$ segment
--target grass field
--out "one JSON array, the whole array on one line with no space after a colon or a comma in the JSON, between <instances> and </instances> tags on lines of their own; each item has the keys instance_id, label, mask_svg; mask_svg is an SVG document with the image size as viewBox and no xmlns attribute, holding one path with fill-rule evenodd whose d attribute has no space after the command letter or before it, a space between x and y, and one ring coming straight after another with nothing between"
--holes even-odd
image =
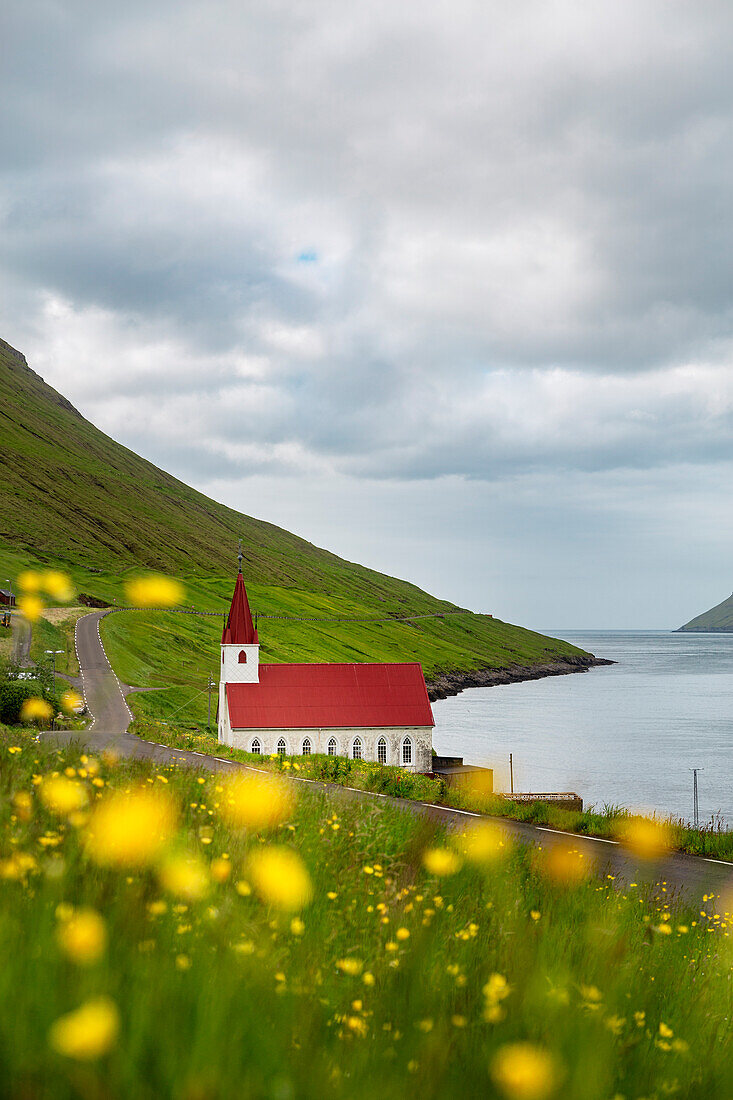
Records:
<instances>
[{"instance_id":1,"label":"grass field","mask_svg":"<svg viewBox=\"0 0 733 1100\"><path fill-rule=\"evenodd\" d=\"M145 739L177 749L198 751L214 756L223 756L258 768L280 773L291 769L301 777L420 801L432 802L474 812L545 826L573 834L618 839L636 818L621 806L587 807L582 811L567 810L542 802L516 803L500 794L447 786L442 779L407 773L400 768L371 762L312 754L308 756L258 756L219 743L215 732L196 732L180 724L137 720L131 730ZM694 828L679 820L653 819L652 836L656 825L670 849L733 862L733 831L717 828Z\"/></svg>"},{"instance_id":2,"label":"grass field","mask_svg":"<svg viewBox=\"0 0 733 1100\"><path fill-rule=\"evenodd\" d=\"M356 619L388 619L408 615L433 615L457 610L451 602L435 598L412 584L345 560L263 520L240 514L192 489L100 432L31 370L20 355L0 340L0 495L13 505L4 510L0 546L0 584L27 569L59 568L71 576L76 592L120 605L125 602L125 582L144 569L158 570L184 581L187 607L227 612L235 578L237 541L244 540L244 570L253 608L259 614L352 619L349 624L267 622L262 629L263 655L266 660L421 660L428 673L537 663L582 652L574 647L483 615L461 614L406 623L366 624ZM161 708L179 706L186 698L177 688L195 688L218 660L215 622L166 616L149 621L118 620L104 625L123 679L138 686L171 685L173 691L163 699L134 700L139 713L161 714ZM42 624L37 648L67 648L68 632L63 627L55 637ZM140 638L148 629L162 642L159 650L143 655ZM69 652L67 669L73 669L73 654Z\"/></svg>"},{"instance_id":3,"label":"grass field","mask_svg":"<svg viewBox=\"0 0 733 1100\"><path fill-rule=\"evenodd\" d=\"M44 1098L268 1098L484 1096L501 1100L590 1100L724 1097L732 1096L730 903L716 899L687 912L663 890L590 878L570 848L559 862L545 853L510 847L493 833L452 840L425 820L384 807L346 804L307 790L296 805L280 792L237 792L215 777L186 770L82 759L74 749L51 751L16 729L0 733L0 946L4 963L1 971L0 1064L5 1095Z\"/></svg>"},{"instance_id":4,"label":"grass field","mask_svg":"<svg viewBox=\"0 0 733 1100\"><path fill-rule=\"evenodd\" d=\"M289 622L263 618L258 622L262 662L315 661L421 661L427 679L443 671L541 664L561 655L572 656L582 652L571 645L484 616L450 615L408 623L380 622ZM205 720L207 702L202 692L209 674L218 682L222 620L218 618L179 614L175 612L118 612L103 618L100 632L110 661L122 681L136 687L168 688L148 695L138 693L130 699L135 715L144 718L166 718L177 710L179 719L195 725ZM326 620L340 616L369 617L370 608L352 601L337 601L309 593L252 585L248 587L251 605L262 615L301 614Z\"/></svg>"}]
</instances>

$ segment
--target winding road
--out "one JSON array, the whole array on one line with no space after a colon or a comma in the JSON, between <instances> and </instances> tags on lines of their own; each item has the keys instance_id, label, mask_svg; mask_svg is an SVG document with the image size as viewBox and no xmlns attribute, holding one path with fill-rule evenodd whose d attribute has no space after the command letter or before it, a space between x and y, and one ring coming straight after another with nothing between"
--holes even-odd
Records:
<instances>
[{"instance_id":1,"label":"winding road","mask_svg":"<svg viewBox=\"0 0 733 1100\"><path fill-rule=\"evenodd\" d=\"M189 751L182 751L144 740L127 732L132 716L124 697L133 689L120 683L107 658L99 632L99 621L110 611L104 610L81 617L77 622L75 639L85 700L94 721L85 731L42 733L40 738L58 743L83 742L93 753L112 748L122 756L143 758L166 764L174 763L214 772L255 770L237 762ZM704 894L714 895L733 890L733 865L727 862L673 852L653 866L641 864L615 841L567 834L559 831L500 818L495 819L514 839L546 848L569 842L580 850L600 875L610 875L625 883L649 881L665 884L668 898L680 893L700 904ZM465 811L402 799L291 776L292 781L320 788L339 799L382 800L408 812L420 814L454 828L461 828L482 815Z\"/></svg>"}]
</instances>

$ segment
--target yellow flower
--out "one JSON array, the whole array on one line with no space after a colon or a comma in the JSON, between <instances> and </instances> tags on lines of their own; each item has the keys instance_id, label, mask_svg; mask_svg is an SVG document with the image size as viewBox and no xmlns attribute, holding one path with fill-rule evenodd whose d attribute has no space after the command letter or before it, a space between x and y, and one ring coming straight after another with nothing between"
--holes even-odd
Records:
<instances>
[{"instance_id":1,"label":"yellow flower","mask_svg":"<svg viewBox=\"0 0 733 1100\"><path fill-rule=\"evenodd\" d=\"M61 701L64 712L70 715L83 708L84 704L83 697L73 690L68 690L62 694Z\"/></svg>"},{"instance_id":2,"label":"yellow flower","mask_svg":"<svg viewBox=\"0 0 733 1100\"><path fill-rule=\"evenodd\" d=\"M405 927L400 927L396 932L396 939L402 941L407 940L410 936L410 931Z\"/></svg>"},{"instance_id":3,"label":"yellow flower","mask_svg":"<svg viewBox=\"0 0 733 1100\"><path fill-rule=\"evenodd\" d=\"M21 720L25 722L32 721L48 721L53 715L53 707L45 700L38 697L31 697L24 701L21 708Z\"/></svg>"},{"instance_id":4,"label":"yellow flower","mask_svg":"<svg viewBox=\"0 0 733 1100\"><path fill-rule=\"evenodd\" d=\"M41 584L41 576L36 570L24 570L18 577L16 583L19 588L25 592L32 593L36 593L40 590Z\"/></svg>"},{"instance_id":5,"label":"yellow flower","mask_svg":"<svg viewBox=\"0 0 733 1100\"><path fill-rule=\"evenodd\" d=\"M290 926L291 933L296 936L302 936L305 931L305 924L300 918L296 917L292 919Z\"/></svg>"},{"instance_id":6,"label":"yellow flower","mask_svg":"<svg viewBox=\"0 0 733 1100\"><path fill-rule=\"evenodd\" d=\"M9 746L8 749L9 754L12 755L18 754L22 752L22 746Z\"/></svg>"},{"instance_id":7,"label":"yellow flower","mask_svg":"<svg viewBox=\"0 0 733 1100\"><path fill-rule=\"evenodd\" d=\"M449 850L444 848L433 848L426 850L423 854L423 863L429 873L438 876L445 876L454 874L459 870L462 864L461 860L456 854Z\"/></svg>"},{"instance_id":8,"label":"yellow flower","mask_svg":"<svg viewBox=\"0 0 733 1100\"><path fill-rule=\"evenodd\" d=\"M661 858L671 848L671 836L669 827L664 823L656 820L642 817L633 817L624 822L619 832L619 839L631 852L639 858L647 860L653 860Z\"/></svg>"},{"instance_id":9,"label":"yellow flower","mask_svg":"<svg viewBox=\"0 0 733 1100\"><path fill-rule=\"evenodd\" d=\"M663 1022L660 1022L659 1027L659 1033L660 1037L667 1039L672 1037L674 1033L672 1029L667 1025Z\"/></svg>"},{"instance_id":10,"label":"yellow flower","mask_svg":"<svg viewBox=\"0 0 733 1100\"><path fill-rule=\"evenodd\" d=\"M128 793L115 793L100 803L95 810L89 823L86 844L88 854L98 863L123 867L146 865L154 863L172 837L176 824L176 808L171 798L160 789L139 788Z\"/></svg>"},{"instance_id":11,"label":"yellow flower","mask_svg":"<svg viewBox=\"0 0 733 1100\"><path fill-rule=\"evenodd\" d=\"M125 593L131 605L141 607L172 607L181 603L185 596L185 590L179 582L171 578L155 574L133 578L125 583Z\"/></svg>"},{"instance_id":12,"label":"yellow flower","mask_svg":"<svg viewBox=\"0 0 733 1100\"><path fill-rule=\"evenodd\" d=\"M289 785L278 779L252 774L243 773L227 781L221 800L221 817L231 825L238 828L245 827L253 829L271 829L283 822L292 814L295 806L295 793Z\"/></svg>"},{"instance_id":13,"label":"yellow flower","mask_svg":"<svg viewBox=\"0 0 733 1100\"><path fill-rule=\"evenodd\" d=\"M312 900L313 888L309 873L300 857L291 849L284 847L269 847L253 853L248 862L249 873L255 888L262 899L278 908L289 911L300 910Z\"/></svg>"},{"instance_id":14,"label":"yellow flower","mask_svg":"<svg viewBox=\"0 0 733 1100\"><path fill-rule=\"evenodd\" d=\"M497 1004L508 997L511 991L511 987L508 982L505 976L497 973L492 973L483 988L483 992L489 1004Z\"/></svg>"},{"instance_id":15,"label":"yellow flower","mask_svg":"<svg viewBox=\"0 0 733 1100\"><path fill-rule=\"evenodd\" d=\"M21 821L29 821L32 815L32 796L26 791L22 790L15 793L13 797L13 803L15 811Z\"/></svg>"},{"instance_id":16,"label":"yellow flower","mask_svg":"<svg viewBox=\"0 0 733 1100\"><path fill-rule=\"evenodd\" d=\"M568 884L581 881L589 874L588 862L583 853L576 847L564 842L554 843L549 849L544 851L542 863L545 873L557 883Z\"/></svg>"},{"instance_id":17,"label":"yellow flower","mask_svg":"<svg viewBox=\"0 0 733 1100\"><path fill-rule=\"evenodd\" d=\"M115 1044L119 1030L119 1014L115 1003L106 996L89 1001L74 1011L57 1019L51 1027L49 1033L49 1043L55 1051L68 1057L83 1061L94 1060L106 1054Z\"/></svg>"},{"instance_id":18,"label":"yellow flower","mask_svg":"<svg viewBox=\"0 0 733 1100\"><path fill-rule=\"evenodd\" d=\"M351 957L341 959L336 962L336 967L344 973L350 976L356 976L360 974L363 968L363 964L362 960L352 957Z\"/></svg>"},{"instance_id":19,"label":"yellow flower","mask_svg":"<svg viewBox=\"0 0 733 1100\"><path fill-rule=\"evenodd\" d=\"M80 965L92 965L100 959L106 950L107 942L107 932L105 922L97 911L87 908L73 911L61 924L57 932L57 939L61 948L70 959Z\"/></svg>"},{"instance_id":20,"label":"yellow flower","mask_svg":"<svg viewBox=\"0 0 733 1100\"><path fill-rule=\"evenodd\" d=\"M170 893L190 901L197 901L205 897L209 890L209 878L205 864L199 857L176 855L165 860L159 871L159 877L162 887Z\"/></svg>"},{"instance_id":21,"label":"yellow flower","mask_svg":"<svg viewBox=\"0 0 733 1100\"><path fill-rule=\"evenodd\" d=\"M503 1046L492 1060L491 1075L496 1085L508 1100L545 1100L552 1095L558 1085L560 1076L555 1058L545 1049L526 1042L521 1042Z\"/></svg>"},{"instance_id":22,"label":"yellow flower","mask_svg":"<svg viewBox=\"0 0 733 1100\"><path fill-rule=\"evenodd\" d=\"M87 791L83 783L60 776L44 778L44 780L40 787L40 797L46 807L52 812L61 816L66 816L84 809L89 801Z\"/></svg>"},{"instance_id":23,"label":"yellow flower","mask_svg":"<svg viewBox=\"0 0 733 1100\"><path fill-rule=\"evenodd\" d=\"M74 597L74 589L70 578L62 572L53 570L48 570L44 572L41 582L44 589L53 599L62 602L68 602Z\"/></svg>"},{"instance_id":24,"label":"yellow flower","mask_svg":"<svg viewBox=\"0 0 733 1100\"><path fill-rule=\"evenodd\" d=\"M210 869L210 873L213 880L218 883L225 883L230 877L232 868L229 860L221 858L216 858L211 862Z\"/></svg>"},{"instance_id":25,"label":"yellow flower","mask_svg":"<svg viewBox=\"0 0 733 1100\"><path fill-rule=\"evenodd\" d=\"M461 838L463 851L467 859L471 862L479 864L490 864L502 859L507 855L511 845L511 840L508 834L499 826L490 822L485 822L470 827Z\"/></svg>"},{"instance_id":26,"label":"yellow flower","mask_svg":"<svg viewBox=\"0 0 733 1100\"><path fill-rule=\"evenodd\" d=\"M19 610L29 622L36 622L40 617L44 607L43 601L37 595L24 595L17 600L17 605Z\"/></svg>"}]
</instances>

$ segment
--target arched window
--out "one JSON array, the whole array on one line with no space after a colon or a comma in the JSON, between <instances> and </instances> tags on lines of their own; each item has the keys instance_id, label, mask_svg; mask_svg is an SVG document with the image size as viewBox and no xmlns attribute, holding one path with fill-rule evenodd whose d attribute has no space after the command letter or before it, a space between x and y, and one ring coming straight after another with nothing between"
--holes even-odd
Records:
<instances>
[{"instance_id":1,"label":"arched window","mask_svg":"<svg viewBox=\"0 0 733 1100\"><path fill-rule=\"evenodd\" d=\"M254 738L251 745L251 752L254 754L261 754L261 744L258 738Z\"/></svg>"},{"instance_id":2,"label":"arched window","mask_svg":"<svg viewBox=\"0 0 733 1100\"><path fill-rule=\"evenodd\" d=\"M222 651L222 663L224 663L225 659L225 655L223 649Z\"/></svg>"},{"instance_id":3,"label":"arched window","mask_svg":"<svg viewBox=\"0 0 733 1100\"><path fill-rule=\"evenodd\" d=\"M380 764L387 764L387 744L385 736L381 736L378 741L377 748L377 759Z\"/></svg>"},{"instance_id":4,"label":"arched window","mask_svg":"<svg viewBox=\"0 0 733 1100\"><path fill-rule=\"evenodd\" d=\"M333 756L337 754L337 744L335 738L331 737L329 741L327 751L329 756Z\"/></svg>"},{"instance_id":5,"label":"arched window","mask_svg":"<svg viewBox=\"0 0 733 1100\"><path fill-rule=\"evenodd\" d=\"M239 654L238 661L239 664L247 664L247 655L246 651L242 650Z\"/></svg>"},{"instance_id":6,"label":"arched window","mask_svg":"<svg viewBox=\"0 0 733 1100\"><path fill-rule=\"evenodd\" d=\"M412 742L409 737L405 737L402 743L402 765L412 764Z\"/></svg>"},{"instance_id":7,"label":"arched window","mask_svg":"<svg viewBox=\"0 0 733 1100\"><path fill-rule=\"evenodd\" d=\"M306 737L303 742L302 747L302 755L311 755L311 743L310 739Z\"/></svg>"},{"instance_id":8,"label":"arched window","mask_svg":"<svg viewBox=\"0 0 733 1100\"><path fill-rule=\"evenodd\" d=\"M283 738L280 738L277 744L277 753L284 756L287 752L287 747L285 742Z\"/></svg>"},{"instance_id":9,"label":"arched window","mask_svg":"<svg viewBox=\"0 0 733 1100\"><path fill-rule=\"evenodd\" d=\"M356 737L353 743L352 751L352 755L353 759L363 759L363 745L360 737Z\"/></svg>"}]
</instances>

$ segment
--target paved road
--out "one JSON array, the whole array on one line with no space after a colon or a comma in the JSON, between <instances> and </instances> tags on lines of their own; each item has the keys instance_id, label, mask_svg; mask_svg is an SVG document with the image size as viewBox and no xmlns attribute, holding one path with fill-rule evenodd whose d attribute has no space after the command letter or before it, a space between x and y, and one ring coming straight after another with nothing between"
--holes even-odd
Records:
<instances>
[{"instance_id":1,"label":"paved road","mask_svg":"<svg viewBox=\"0 0 733 1100\"><path fill-rule=\"evenodd\" d=\"M99 632L99 622L108 611L104 610L79 618L76 628L76 645L86 703L94 719L90 727L81 733L44 733L41 737L61 743L82 740L94 752L112 748L122 755L149 759L161 763L176 762L214 772L232 772L246 767L236 762L189 751L181 751L143 740L126 732L132 716L123 697L133 689L119 683L104 652ZM642 866L614 841L572 836L554 830L503 819L495 819L517 840L547 847L570 842L579 849L601 874L608 874L626 882L656 881L666 883L669 897L679 893L700 904L704 894L716 894L733 889L733 870L730 864L679 853L672 853L653 868ZM412 813L418 813L454 828L462 827L480 815L466 812L292 777L294 781L327 790L337 799L382 800Z\"/></svg>"}]
</instances>

